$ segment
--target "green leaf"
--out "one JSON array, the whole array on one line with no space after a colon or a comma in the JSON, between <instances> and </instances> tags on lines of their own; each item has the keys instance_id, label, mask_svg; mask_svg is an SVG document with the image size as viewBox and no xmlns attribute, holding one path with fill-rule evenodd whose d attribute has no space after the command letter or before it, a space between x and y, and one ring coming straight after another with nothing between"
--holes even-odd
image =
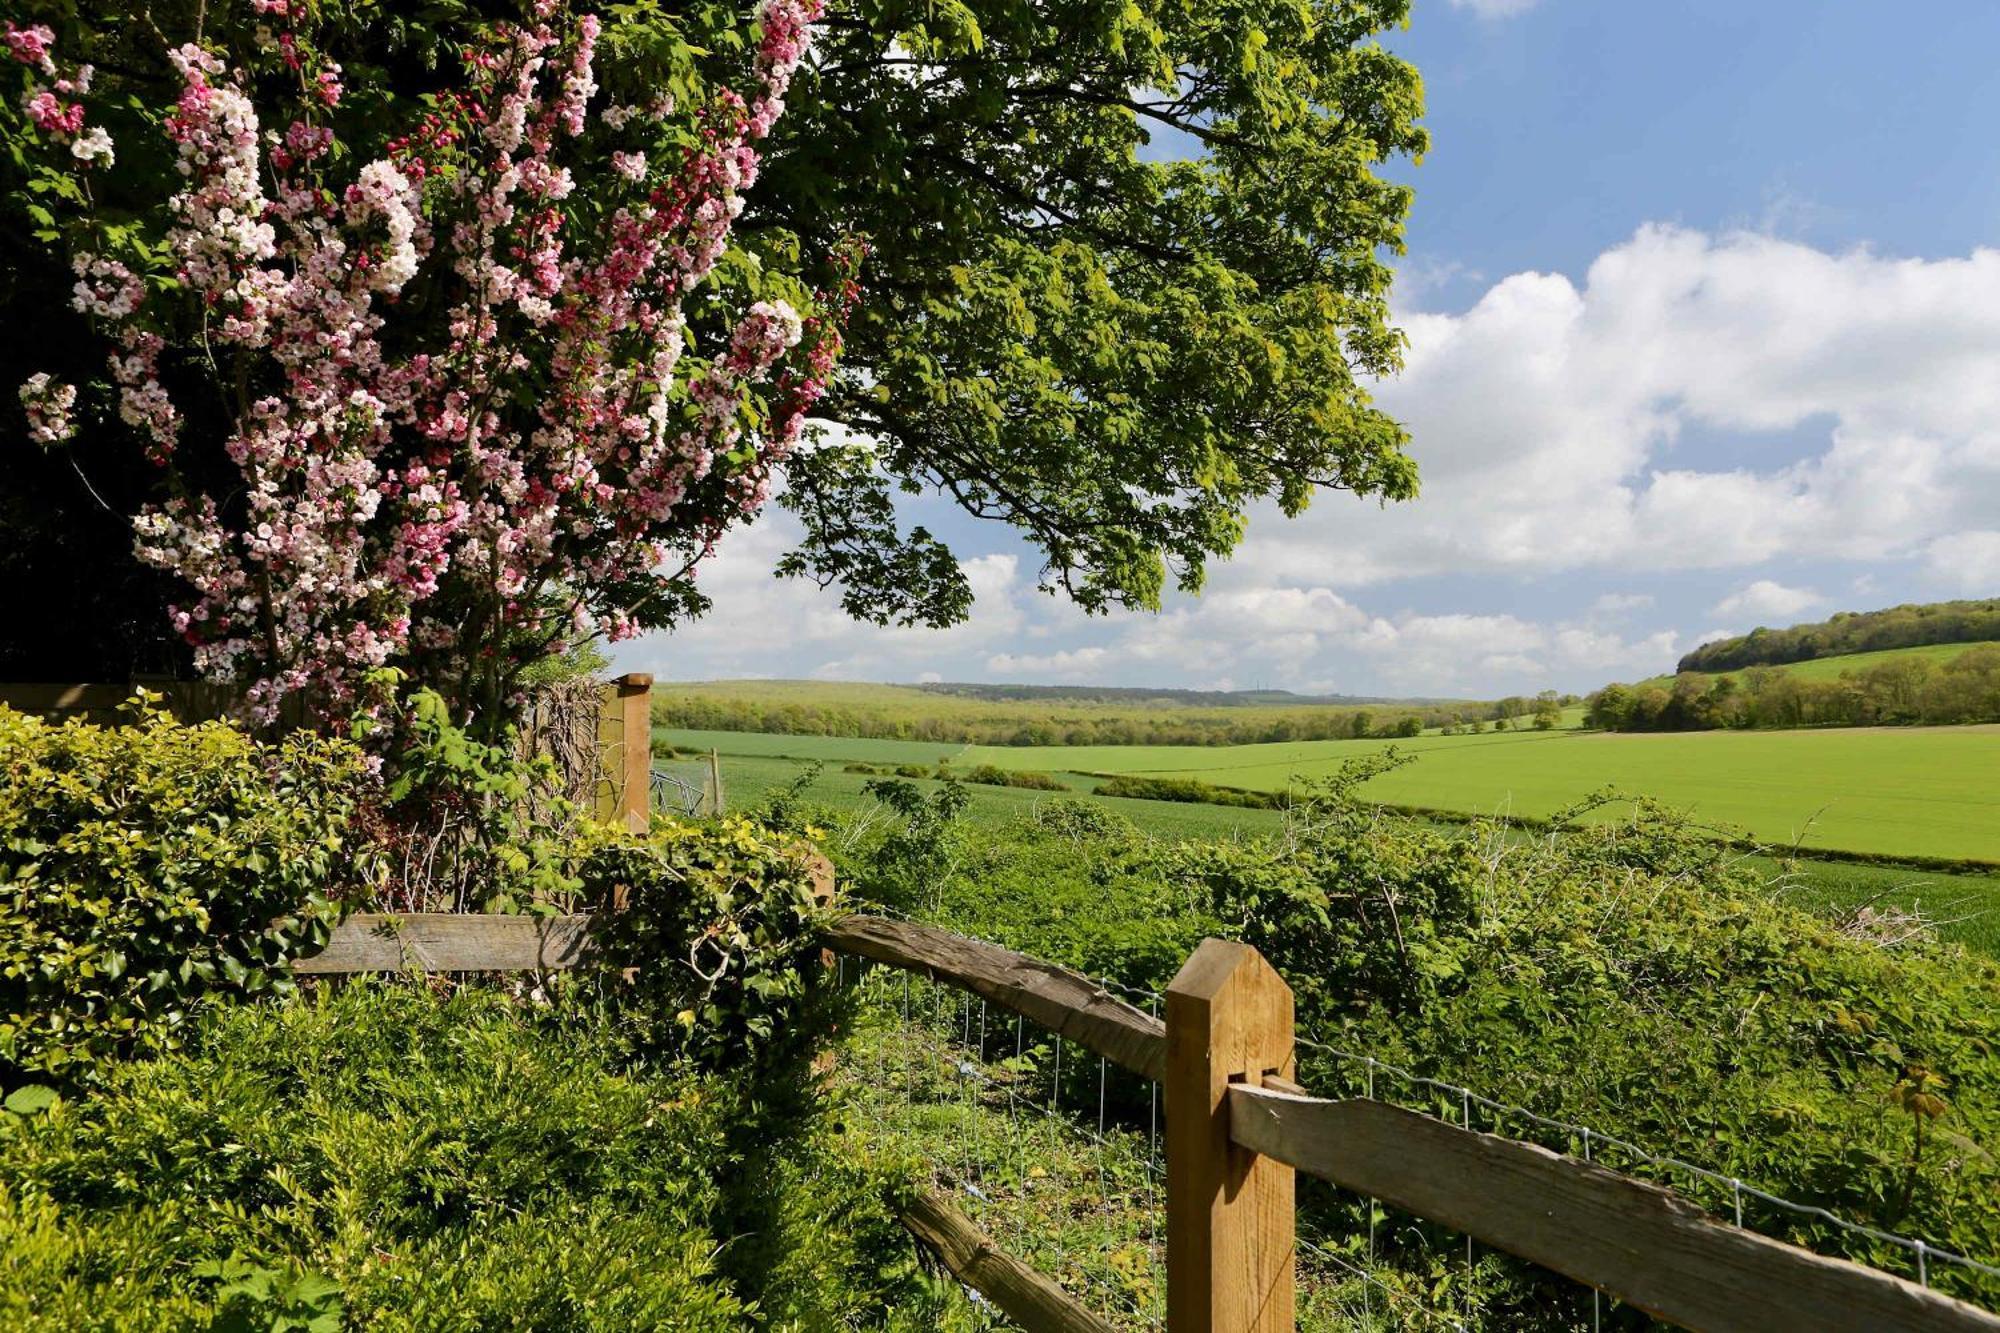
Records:
<instances>
[{"instance_id":1,"label":"green leaf","mask_svg":"<svg viewBox=\"0 0 2000 1333\"><path fill-rule=\"evenodd\" d=\"M27 1116L41 1113L56 1105L61 1099L54 1089L41 1085L29 1084L15 1089L0 1104L5 1110L16 1115Z\"/></svg>"}]
</instances>

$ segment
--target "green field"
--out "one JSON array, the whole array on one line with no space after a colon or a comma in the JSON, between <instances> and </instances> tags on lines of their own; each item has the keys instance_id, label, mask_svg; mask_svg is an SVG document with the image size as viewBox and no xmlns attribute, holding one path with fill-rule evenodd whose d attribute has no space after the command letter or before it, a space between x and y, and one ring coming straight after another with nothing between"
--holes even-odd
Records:
<instances>
[{"instance_id":1,"label":"green field","mask_svg":"<svg viewBox=\"0 0 2000 1333\"><path fill-rule=\"evenodd\" d=\"M1521 775L1542 773L1551 809L1596 785L1585 770L1587 763L1615 762L1626 786L1659 782L1671 759L1679 763L1679 780L1710 795L1701 808L1713 818L1724 794L1733 805L1765 805L1767 818L1793 800L1810 816L1800 791L1816 785L1799 765L1715 775L1716 752L1690 748L1721 741L1836 741L1851 737L1919 740L1971 736L1973 747L2000 747L2000 728L1846 732L1696 733L1647 736L1578 736L1532 732L1420 738L1400 745L1424 757L1415 766L1372 783L1367 792L1399 803L1478 812L1502 808L1534 814ZM1097 772L1143 771L1143 765L1189 759L1247 763L1249 768L1203 767L1162 770L1228 785L1254 785L1245 774L1281 781L1289 772L1328 771L1344 757L1381 747L1373 741L1242 747L1233 750L1096 747L1055 751L744 733L659 731L659 740L688 753L719 751L730 809L750 809L818 762L822 767L807 799L848 814L877 804L864 790L873 777L841 771L846 762L933 764L941 758L1055 770L1061 763L1092 764ZM1806 905L1839 912L1866 904L1924 912L1947 938L2000 955L2000 878L1986 874L1955 874L1833 861L1805 861L1789 868L1774 857L1752 858L1769 876L1775 891ZM1277 830L1283 820L1277 812L1169 802L1093 797L1159 837L1261 837ZM968 818L988 825L1029 814L1054 793L971 785ZM1987 816L1944 816L1989 860L1995 853L1978 835L1992 836L1992 781L1965 778L1968 791L1985 794ZM1883 838L1901 855L1947 855L1895 836L1896 806L1885 793L1869 792L1866 812L1892 821ZM1837 846L1822 836L1835 810L1858 802L1835 800L1805 843L1815 851ZM702 764L686 757L657 765L698 782ZM1099 780L1068 771L1061 778L1085 796ZM1960 811L1979 807L1915 799L1911 805ZM1468 799L1454 807L1447 779ZM1766 785L1744 785L1761 772ZM1982 762L1976 753L1959 767Z\"/></svg>"},{"instance_id":2,"label":"green field","mask_svg":"<svg viewBox=\"0 0 2000 1333\"><path fill-rule=\"evenodd\" d=\"M1547 816L1605 786L1682 805L1702 819L1737 826L1765 842L1821 850L2000 862L2000 726L1637 734L1508 732L1456 737L1424 736L1399 745L1417 762L1367 783L1362 794L1383 802L1471 813ZM1387 742L1351 741L1207 748L1171 747L969 747L960 763L1198 778L1221 785L1270 790L1334 772L1348 757L1385 748Z\"/></svg>"},{"instance_id":3,"label":"green field","mask_svg":"<svg viewBox=\"0 0 2000 1333\"><path fill-rule=\"evenodd\" d=\"M2000 726L1991 726L1630 734L1518 731L1456 736L1427 735L1394 744L1416 762L1368 782L1362 794L1387 803L1475 814L1549 815L1606 786L1684 806L1704 820L1735 826L1768 843L1818 851L2000 862ZM1075 774L1121 773L1194 778L1219 785L1270 790L1334 773L1345 760L1388 747L1382 741L1322 741L1239 746L980 746L750 733L661 731L661 739L686 751L716 748L729 757L820 759L833 770L848 762L933 764L947 757L961 768L977 764Z\"/></svg>"},{"instance_id":4,"label":"green field","mask_svg":"<svg viewBox=\"0 0 2000 1333\"><path fill-rule=\"evenodd\" d=\"M864 789L876 777L842 771L843 762L885 762L862 754L786 758L777 754L739 753L719 746L728 809L752 809L770 794L797 780L815 761L823 765L806 799L842 812L853 812L878 804ZM1259 836L1278 830L1283 817L1275 811L1116 798L1097 798L1103 805L1123 813L1148 832L1165 838ZM966 816L979 823L995 823L1032 813L1036 806L1064 793L970 784L966 786L971 799ZM661 760L655 766L698 783L701 765L689 760ZM665 733L678 738L697 734L739 740L801 740L795 737L732 736L727 733ZM1077 796L1088 795L1097 782L1085 776L1066 775ZM937 782L922 778L918 784L928 791L937 788ZM921 760L890 760L894 762L925 762ZM864 741L847 744L882 744Z\"/></svg>"}]
</instances>

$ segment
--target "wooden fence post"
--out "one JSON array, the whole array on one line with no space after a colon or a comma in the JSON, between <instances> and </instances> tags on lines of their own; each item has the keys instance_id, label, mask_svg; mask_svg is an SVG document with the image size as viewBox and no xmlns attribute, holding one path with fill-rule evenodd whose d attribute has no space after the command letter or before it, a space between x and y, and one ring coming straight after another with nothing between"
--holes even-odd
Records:
<instances>
[{"instance_id":1,"label":"wooden fence post","mask_svg":"<svg viewBox=\"0 0 2000 1333\"><path fill-rule=\"evenodd\" d=\"M632 831L644 831L650 817L651 758L651 721L650 698L652 675L645 673L628 673L613 680L621 719L622 772L616 813Z\"/></svg>"},{"instance_id":2,"label":"wooden fence post","mask_svg":"<svg viewBox=\"0 0 2000 1333\"><path fill-rule=\"evenodd\" d=\"M1169 1333L1293 1333L1295 1314L1295 1174L1291 1167L1232 1144L1227 1090L1233 1082L1261 1086L1267 1077L1289 1080L1293 1073L1293 999L1290 989L1256 950L1238 942L1207 939L1188 960L1166 991L1166 1023L1167 1265Z\"/></svg>"}]
</instances>

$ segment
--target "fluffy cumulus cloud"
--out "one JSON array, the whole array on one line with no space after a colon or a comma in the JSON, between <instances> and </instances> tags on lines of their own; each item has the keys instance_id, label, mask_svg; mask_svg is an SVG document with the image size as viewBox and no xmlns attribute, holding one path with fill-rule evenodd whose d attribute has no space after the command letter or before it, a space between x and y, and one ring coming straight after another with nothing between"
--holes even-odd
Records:
<instances>
[{"instance_id":1,"label":"fluffy cumulus cloud","mask_svg":"<svg viewBox=\"0 0 2000 1333\"><path fill-rule=\"evenodd\" d=\"M1794 588L1770 579L1759 579L1725 596L1712 609L1714 615L1738 618L1792 620L1824 604L1825 599L1810 589Z\"/></svg>"},{"instance_id":2,"label":"fluffy cumulus cloud","mask_svg":"<svg viewBox=\"0 0 2000 1333\"><path fill-rule=\"evenodd\" d=\"M1970 595L1991 595L2000 590L2000 530L1983 529L1963 531L1934 539L1925 547L1925 560L1928 570L1938 582L1959 593Z\"/></svg>"},{"instance_id":3,"label":"fluffy cumulus cloud","mask_svg":"<svg viewBox=\"0 0 2000 1333\"><path fill-rule=\"evenodd\" d=\"M1671 631L1625 630L1615 612L1644 598L1603 599L1580 617L1541 622L1514 615L1371 611L1346 594L1324 586L1252 586L1234 573L1203 597L1179 599L1161 614L1118 613L1095 619L1035 590L1033 574L1015 555L988 555L965 562L978 596L970 621L946 631L887 630L855 623L840 613L834 597L806 583L774 581L769 569L797 531L788 515L774 511L761 525L732 537L702 577L717 606L708 617L671 635L650 635L618 650L621 668L649 670L666 679L779 676L904 681L955 679L1176 685L1201 688L1280 687L1303 691L1398 695L1495 694L1653 674L1686 648Z\"/></svg>"},{"instance_id":4,"label":"fluffy cumulus cloud","mask_svg":"<svg viewBox=\"0 0 2000 1333\"><path fill-rule=\"evenodd\" d=\"M1380 511L1330 502L1293 529L1267 523L1255 531L1244 558L1269 573L1306 561L1332 586L1357 586L1415 575L1603 568L1648 572L1751 567L1776 558L1883 560L1917 558L1937 536L1978 528L2000 501L2000 251L1981 250L1964 259L1898 260L1863 251L1833 254L1768 236L1649 227L1595 261L1581 284L1559 274L1521 273L1497 282L1465 313L1410 315L1407 372L1378 389L1381 403L1409 424L1425 483L1420 501Z\"/></svg>"},{"instance_id":5,"label":"fluffy cumulus cloud","mask_svg":"<svg viewBox=\"0 0 2000 1333\"><path fill-rule=\"evenodd\" d=\"M708 623L620 658L670 676L808 674L868 679L969 678L1266 686L1373 693L1501 692L1552 684L1572 688L1663 670L1698 638L1679 627L1783 622L1832 609L1811 587L1848 586L1861 601L2000 593L2000 250L1942 259L1900 259L1864 250L1833 253L1779 238L1649 226L1598 258L1581 278L1526 272L1497 281L1461 313L1407 313L1407 371L1377 388L1378 401L1408 424L1425 483L1420 500L1388 508L1327 494L1297 522L1259 513L1246 544L1200 599L1176 600L1163 615L1087 618L1033 590L1032 558L997 536L966 567L980 597L971 623L943 632L857 628L818 589L769 581L770 563L794 534L781 514L734 540L704 577L719 606ZM1482 590L1521 587L1550 585L1552 612L1539 620ZM1707 591L1653 601L1677 579ZM1405 587L1423 588L1425 611L1405 611ZM1568 597L1565 579L1596 585Z\"/></svg>"}]
</instances>

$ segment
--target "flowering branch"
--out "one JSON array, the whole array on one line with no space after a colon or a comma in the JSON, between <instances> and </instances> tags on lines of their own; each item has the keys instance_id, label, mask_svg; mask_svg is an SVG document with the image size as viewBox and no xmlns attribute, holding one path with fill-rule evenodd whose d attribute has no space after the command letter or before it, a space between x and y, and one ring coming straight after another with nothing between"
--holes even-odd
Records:
<instances>
[{"instance_id":1,"label":"flowering branch","mask_svg":"<svg viewBox=\"0 0 2000 1333\"><path fill-rule=\"evenodd\" d=\"M596 108L597 17L562 18L550 2L467 57L465 85L349 176L330 117L344 94L338 65L309 68L297 42L280 43L299 71L297 104L282 131L267 126L243 76L219 54L189 43L171 53L181 92L163 121L183 183L163 208L175 283L154 292L123 261L90 248L75 254L75 306L103 324L119 415L166 475L171 496L136 515L138 557L183 579L190 593L168 612L205 676L243 683L252 717L270 721L286 698L304 691L328 717L345 712L371 669L393 663L449 695L467 716L505 717L517 672L533 658L595 634L618 640L699 601L687 580L727 527L756 513L834 368L859 251L840 257L836 282L805 314L778 297L729 312L716 271L820 9L818 0L763 0L746 92L724 89L681 119L684 146L669 146L674 102ZM84 72L33 93L27 112L49 144L67 146L81 171L112 156L108 135L87 152ZM193 363L234 405L225 439L192 439L168 366ZM34 440L52 446L74 431L75 390L42 375L21 386ZM5 40L16 60L52 78L59 68L49 30L9 28ZM220 453L234 479L226 491L198 487ZM695 328L714 332L714 353L694 355ZM174 331L198 321L201 357ZM271 0L258 13L285 19L295 8Z\"/></svg>"}]
</instances>

